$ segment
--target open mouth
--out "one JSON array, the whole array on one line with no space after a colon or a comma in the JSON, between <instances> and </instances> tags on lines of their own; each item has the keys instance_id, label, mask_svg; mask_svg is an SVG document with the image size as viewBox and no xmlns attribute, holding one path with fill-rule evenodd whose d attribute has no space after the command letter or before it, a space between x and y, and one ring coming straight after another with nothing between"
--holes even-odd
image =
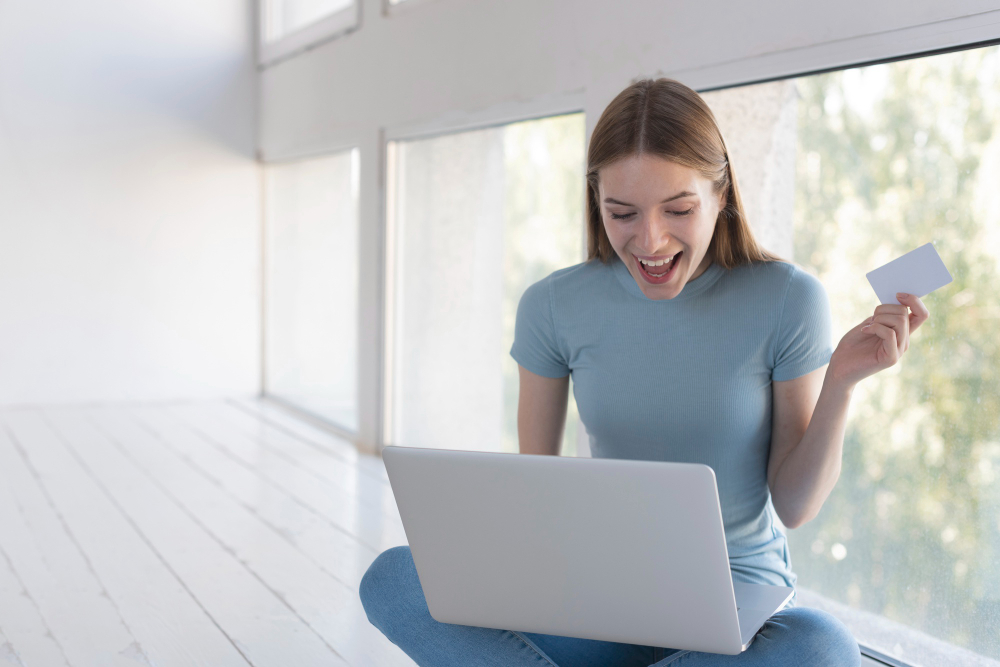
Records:
<instances>
[{"instance_id":1,"label":"open mouth","mask_svg":"<svg viewBox=\"0 0 1000 667\"><path fill-rule=\"evenodd\" d=\"M680 251L667 260L659 260L652 262L647 262L634 256L640 273L646 281L652 284L662 284L668 282L673 276L676 271L676 268L684 252Z\"/></svg>"}]
</instances>

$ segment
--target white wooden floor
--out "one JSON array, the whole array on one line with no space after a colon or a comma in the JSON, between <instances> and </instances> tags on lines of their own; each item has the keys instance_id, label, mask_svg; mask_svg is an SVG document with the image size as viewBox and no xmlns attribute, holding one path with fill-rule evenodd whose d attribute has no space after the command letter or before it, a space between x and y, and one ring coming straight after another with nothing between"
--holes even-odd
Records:
<instances>
[{"instance_id":1,"label":"white wooden floor","mask_svg":"<svg viewBox=\"0 0 1000 667\"><path fill-rule=\"evenodd\" d=\"M380 550L407 543L380 458L359 455L353 446L265 402L245 401L0 411L0 663L24 667L156 666L210 667L413 666L413 662L368 623L356 593L363 573Z\"/></svg>"},{"instance_id":2,"label":"white wooden floor","mask_svg":"<svg viewBox=\"0 0 1000 667\"><path fill-rule=\"evenodd\" d=\"M237 401L135 406L0 411L0 663L32 667L148 666L349 666L366 667L414 665L367 621L356 592L365 569L381 550L406 542L380 458L359 456L354 447L263 402Z\"/></svg>"}]
</instances>

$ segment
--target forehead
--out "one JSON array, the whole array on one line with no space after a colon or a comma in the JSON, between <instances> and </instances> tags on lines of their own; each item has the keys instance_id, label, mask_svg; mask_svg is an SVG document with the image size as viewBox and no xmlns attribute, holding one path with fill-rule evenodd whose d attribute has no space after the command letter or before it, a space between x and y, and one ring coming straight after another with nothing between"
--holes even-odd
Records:
<instances>
[{"instance_id":1,"label":"forehead","mask_svg":"<svg viewBox=\"0 0 1000 667\"><path fill-rule=\"evenodd\" d=\"M655 155L640 154L630 156L614 162L600 169L598 173L598 182L603 195L632 193L633 199L640 194L649 199L659 201L663 198L684 190L704 194L711 185L710 181L691 168Z\"/></svg>"}]
</instances>

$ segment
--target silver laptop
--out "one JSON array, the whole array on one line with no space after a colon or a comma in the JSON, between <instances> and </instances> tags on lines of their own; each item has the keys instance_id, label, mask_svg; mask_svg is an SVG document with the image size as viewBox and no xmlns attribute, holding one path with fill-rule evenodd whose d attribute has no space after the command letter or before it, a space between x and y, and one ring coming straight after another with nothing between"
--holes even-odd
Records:
<instances>
[{"instance_id":1,"label":"silver laptop","mask_svg":"<svg viewBox=\"0 0 1000 667\"><path fill-rule=\"evenodd\" d=\"M791 599L793 588L732 582L715 475L708 465L454 451L387 446L383 458L430 613L440 622L736 655L746 648L763 623Z\"/></svg>"}]
</instances>

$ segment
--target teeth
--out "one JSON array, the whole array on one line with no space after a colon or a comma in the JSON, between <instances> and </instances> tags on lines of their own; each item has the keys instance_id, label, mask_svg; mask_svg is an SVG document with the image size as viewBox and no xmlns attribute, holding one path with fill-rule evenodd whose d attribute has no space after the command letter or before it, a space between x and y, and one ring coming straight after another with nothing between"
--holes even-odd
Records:
<instances>
[{"instance_id":1,"label":"teeth","mask_svg":"<svg viewBox=\"0 0 1000 667\"><path fill-rule=\"evenodd\" d=\"M640 262L647 266L658 267L663 265L668 264L672 261L673 257L674 256L664 259L656 261L650 261L639 259Z\"/></svg>"}]
</instances>

